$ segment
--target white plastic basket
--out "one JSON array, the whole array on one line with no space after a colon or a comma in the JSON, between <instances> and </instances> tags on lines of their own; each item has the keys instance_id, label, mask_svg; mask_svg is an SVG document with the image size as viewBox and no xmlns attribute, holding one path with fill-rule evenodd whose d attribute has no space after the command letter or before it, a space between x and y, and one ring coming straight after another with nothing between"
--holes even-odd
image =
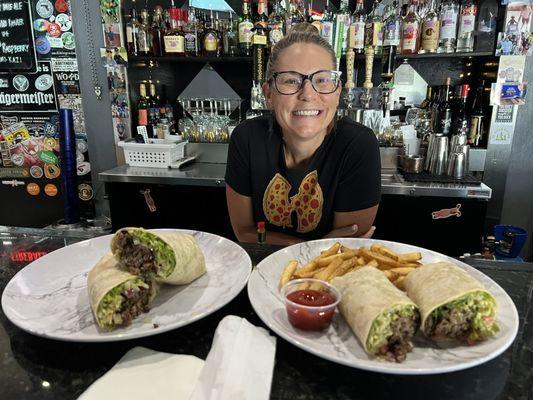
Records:
<instances>
[{"instance_id":1,"label":"white plastic basket","mask_svg":"<svg viewBox=\"0 0 533 400\"><path fill-rule=\"evenodd\" d=\"M133 166L163 168L167 168L175 161L184 157L184 152L187 141L177 142L161 139L150 139L148 143L141 143L120 141L118 145L124 149L125 160L128 165Z\"/></svg>"}]
</instances>

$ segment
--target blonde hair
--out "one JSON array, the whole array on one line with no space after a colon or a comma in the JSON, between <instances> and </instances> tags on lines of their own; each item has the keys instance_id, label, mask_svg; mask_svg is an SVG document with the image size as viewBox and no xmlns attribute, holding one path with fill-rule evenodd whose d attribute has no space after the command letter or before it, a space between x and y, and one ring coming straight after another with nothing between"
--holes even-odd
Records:
<instances>
[{"instance_id":1,"label":"blonde hair","mask_svg":"<svg viewBox=\"0 0 533 400\"><path fill-rule=\"evenodd\" d=\"M334 66L336 65L336 60L335 53L330 44L322 37L320 35L316 26L309 23L299 23L292 27L288 34L279 41L271 50L266 69L266 77L267 81L271 80L275 71L275 65L281 53L290 46L295 44L302 43L314 44L322 48L328 52L331 58L331 60Z\"/></svg>"}]
</instances>

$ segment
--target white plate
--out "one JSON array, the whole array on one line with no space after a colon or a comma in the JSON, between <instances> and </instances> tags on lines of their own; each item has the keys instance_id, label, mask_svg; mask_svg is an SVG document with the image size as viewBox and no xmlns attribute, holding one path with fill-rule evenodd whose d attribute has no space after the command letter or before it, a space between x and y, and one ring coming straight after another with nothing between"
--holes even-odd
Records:
<instances>
[{"instance_id":1,"label":"white plate","mask_svg":"<svg viewBox=\"0 0 533 400\"><path fill-rule=\"evenodd\" d=\"M395 374L433 374L449 372L468 368L485 362L499 355L511 345L517 333L519 321L516 307L505 291L491 279L479 271L463 263L439 253L414 246L378 240L360 239L324 239L295 245L282 249L266 258L253 270L248 283L248 294L252 305L259 317L276 333L291 343L310 353L337 363L366 370ZM422 253L424 264L439 261L448 261L467 271L470 275L479 280L494 296L498 303L497 321L501 330L496 336L475 346L458 346L446 348L440 347L418 334L414 342L415 347L403 363L394 363L378 360L366 354L360 343L339 313L335 313L332 325L325 332L307 332L293 328L288 321L283 302L278 290L279 276L290 259L298 259L302 265L319 255L321 251L333 245L337 241L349 247L369 246L374 243L381 243L399 253L413 252L418 251Z\"/></svg>"},{"instance_id":2,"label":"white plate","mask_svg":"<svg viewBox=\"0 0 533 400\"><path fill-rule=\"evenodd\" d=\"M104 254L110 251L110 243L112 234L84 241L59 249L36 260L17 273L6 286L2 296L2 307L6 316L18 327L32 334L67 341L94 342L118 341L157 334L187 325L208 315L219 309L236 297L245 286L251 271L251 261L247 253L237 244L227 239L213 234L186 230L158 229L151 231L161 233L167 232L186 233L194 235L205 256L207 273L190 284L181 286L162 285L161 289L151 305L151 311L136 318L130 326L107 332L98 329L90 309L87 287L87 273Z\"/></svg>"}]
</instances>

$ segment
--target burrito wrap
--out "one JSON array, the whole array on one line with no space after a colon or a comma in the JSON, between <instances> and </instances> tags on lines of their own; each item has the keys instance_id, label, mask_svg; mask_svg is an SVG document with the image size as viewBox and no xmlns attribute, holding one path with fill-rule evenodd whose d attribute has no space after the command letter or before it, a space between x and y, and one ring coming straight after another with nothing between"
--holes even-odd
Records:
<instances>
[{"instance_id":1,"label":"burrito wrap","mask_svg":"<svg viewBox=\"0 0 533 400\"><path fill-rule=\"evenodd\" d=\"M346 321L361 342L368 353L373 354L369 346L368 338L373 324L376 319L385 312L397 307L410 306L416 309L416 306L405 294L394 286L381 271L373 267L364 267L343 276L334 278L331 283L341 292L342 298L339 304L339 308Z\"/></svg>"},{"instance_id":2,"label":"burrito wrap","mask_svg":"<svg viewBox=\"0 0 533 400\"><path fill-rule=\"evenodd\" d=\"M124 248L124 242L121 237L125 233L137 237L141 244L135 246L144 248L145 252L149 252L153 256L154 270L150 272L149 276L154 275L153 278L160 282L178 285L187 284L198 278L206 272L205 258L194 237L188 234L170 233L164 233L160 234L147 231L141 228L121 228L113 237L111 243L111 249L113 253L130 272L137 273L144 276L145 274L132 266L130 260L123 254ZM159 244L153 248L148 242ZM165 257L160 256L164 253Z\"/></svg>"}]
</instances>

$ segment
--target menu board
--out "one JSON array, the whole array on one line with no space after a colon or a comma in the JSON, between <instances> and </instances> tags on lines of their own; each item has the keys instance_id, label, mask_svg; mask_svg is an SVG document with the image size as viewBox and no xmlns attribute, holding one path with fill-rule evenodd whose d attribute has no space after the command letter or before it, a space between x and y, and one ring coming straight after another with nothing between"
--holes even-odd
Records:
<instances>
[{"instance_id":1,"label":"menu board","mask_svg":"<svg viewBox=\"0 0 533 400\"><path fill-rule=\"evenodd\" d=\"M31 12L28 0L11 1L7 0L0 0L0 72L35 71L36 67L36 55L33 44L32 23Z\"/></svg>"}]
</instances>

